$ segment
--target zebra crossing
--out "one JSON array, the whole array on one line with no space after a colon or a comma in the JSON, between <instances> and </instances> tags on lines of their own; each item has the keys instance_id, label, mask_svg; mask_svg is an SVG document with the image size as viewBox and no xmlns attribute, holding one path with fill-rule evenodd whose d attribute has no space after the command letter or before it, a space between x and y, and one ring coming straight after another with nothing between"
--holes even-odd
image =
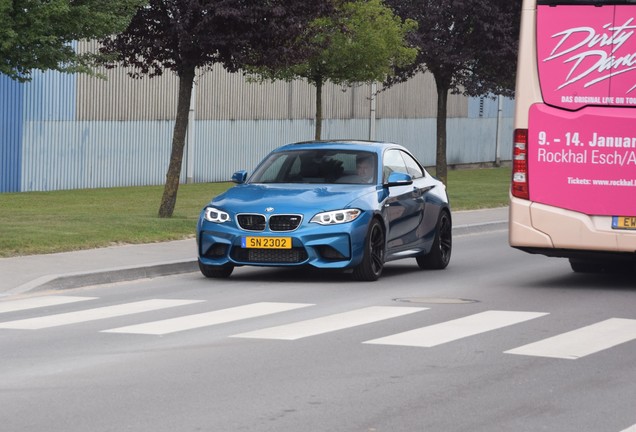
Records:
<instances>
[{"instance_id":1,"label":"zebra crossing","mask_svg":"<svg viewBox=\"0 0 636 432\"><path fill-rule=\"evenodd\" d=\"M365 342L371 344L379 344L424 347L432 347L467 337L519 323L545 315L545 313L501 311L487 311L466 317L397 334Z\"/></svg>"},{"instance_id":2,"label":"zebra crossing","mask_svg":"<svg viewBox=\"0 0 636 432\"><path fill-rule=\"evenodd\" d=\"M231 337L245 338L268 339L295 340L307 337L357 326L379 321L425 310L427 308L405 307L383 307L375 306L327 316L319 318L289 324L235 335Z\"/></svg>"},{"instance_id":3,"label":"zebra crossing","mask_svg":"<svg viewBox=\"0 0 636 432\"><path fill-rule=\"evenodd\" d=\"M607 320L575 330L514 349L507 351L505 353L569 359L577 359L598 352L629 341L636 338L636 320L612 318Z\"/></svg>"},{"instance_id":4,"label":"zebra crossing","mask_svg":"<svg viewBox=\"0 0 636 432\"><path fill-rule=\"evenodd\" d=\"M0 335L3 330L40 330L162 310L176 310L180 307L204 302L204 300L166 299L152 299L106 306L81 308L72 312L49 313L50 309L63 305L79 305L84 306L94 304L100 298L57 295L52 295L0 302ZM550 314L544 312L490 310L374 339L359 341L364 344L376 345L430 348L520 324L532 320L538 320ZM636 319L609 318L604 320L504 351L503 354L575 360L636 340ZM233 338L283 340L292 341L410 315L424 313L430 308L403 306L370 306L348 311L271 327L267 327L227 336ZM164 335L318 306L312 303L256 302L243 305L194 314L184 314L163 320L147 321L128 326L103 329L100 333L150 335ZM42 316L12 320L3 320L3 314L44 309Z\"/></svg>"},{"instance_id":5,"label":"zebra crossing","mask_svg":"<svg viewBox=\"0 0 636 432\"><path fill-rule=\"evenodd\" d=\"M79 311L18 320L0 323L0 329L11 329L34 330L72 324L76 324L103 319L117 317L139 313L152 311L200 302L197 300L175 300L154 299L112 306L89 309Z\"/></svg>"},{"instance_id":6,"label":"zebra crossing","mask_svg":"<svg viewBox=\"0 0 636 432\"><path fill-rule=\"evenodd\" d=\"M123 327L101 331L108 333L127 333L157 335L162 335L220 324L282 312L310 306L311 304L274 303L262 302L204 313L151 322L142 324Z\"/></svg>"}]
</instances>

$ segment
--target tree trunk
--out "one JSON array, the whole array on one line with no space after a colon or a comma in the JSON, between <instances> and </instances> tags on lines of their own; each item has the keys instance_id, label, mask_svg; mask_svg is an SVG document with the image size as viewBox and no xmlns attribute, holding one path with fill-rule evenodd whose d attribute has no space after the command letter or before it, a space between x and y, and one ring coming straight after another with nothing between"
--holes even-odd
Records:
<instances>
[{"instance_id":1,"label":"tree trunk","mask_svg":"<svg viewBox=\"0 0 636 432\"><path fill-rule=\"evenodd\" d=\"M436 149L436 177L440 179L444 184L447 184L447 159L446 155L447 149L447 104L448 94L450 86L442 79L435 78L437 93L437 116Z\"/></svg>"},{"instance_id":2,"label":"tree trunk","mask_svg":"<svg viewBox=\"0 0 636 432\"><path fill-rule=\"evenodd\" d=\"M168 171L166 175L166 181L160 206L158 216L162 218L167 218L172 217L176 203L178 189L180 181L180 177L188 122L188 116L193 84L195 75L195 68L182 72L179 77L179 83L177 112L173 135L171 156Z\"/></svg>"},{"instance_id":3,"label":"tree trunk","mask_svg":"<svg viewBox=\"0 0 636 432\"><path fill-rule=\"evenodd\" d=\"M315 140L321 140L322 118L322 93L323 81L321 77L315 79L316 93L316 110L315 119L316 123L315 128Z\"/></svg>"}]
</instances>

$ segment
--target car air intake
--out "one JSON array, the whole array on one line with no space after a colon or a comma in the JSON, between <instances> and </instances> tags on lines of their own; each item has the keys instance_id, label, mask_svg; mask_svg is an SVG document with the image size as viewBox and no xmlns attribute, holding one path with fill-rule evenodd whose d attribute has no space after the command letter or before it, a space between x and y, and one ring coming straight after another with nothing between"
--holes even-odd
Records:
<instances>
[{"instance_id":1,"label":"car air intake","mask_svg":"<svg viewBox=\"0 0 636 432\"><path fill-rule=\"evenodd\" d=\"M322 245L317 247L318 252L322 258L330 260L344 260L349 258L344 256L344 255L332 247L327 245Z\"/></svg>"},{"instance_id":2,"label":"car air intake","mask_svg":"<svg viewBox=\"0 0 636 432\"><path fill-rule=\"evenodd\" d=\"M293 264L302 262L308 259L307 253L304 248L282 249L255 249L233 248L231 254L232 257L235 261L245 263L257 263L280 264Z\"/></svg>"},{"instance_id":3,"label":"car air intake","mask_svg":"<svg viewBox=\"0 0 636 432\"><path fill-rule=\"evenodd\" d=\"M216 243L209 248L207 252L204 253L204 256L208 258L218 258L223 257L227 254L228 245L224 244Z\"/></svg>"}]
</instances>

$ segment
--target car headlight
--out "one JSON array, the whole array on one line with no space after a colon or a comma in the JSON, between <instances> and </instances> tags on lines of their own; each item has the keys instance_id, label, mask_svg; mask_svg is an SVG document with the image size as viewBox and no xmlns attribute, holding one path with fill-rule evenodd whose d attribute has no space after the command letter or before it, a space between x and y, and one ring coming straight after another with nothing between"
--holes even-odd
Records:
<instances>
[{"instance_id":1,"label":"car headlight","mask_svg":"<svg viewBox=\"0 0 636 432\"><path fill-rule=\"evenodd\" d=\"M230 220L229 214L223 211L217 209L213 207L206 207L204 214L204 218L208 221L216 223L222 223L226 222Z\"/></svg>"},{"instance_id":2,"label":"car headlight","mask_svg":"<svg viewBox=\"0 0 636 432\"><path fill-rule=\"evenodd\" d=\"M319 213L312 218L310 222L317 223L323 225L337 224L350 222L356 219L362 212L361 210L357 209L344 209L342 210L338 210Z\"/></svg>"}]
</instances>

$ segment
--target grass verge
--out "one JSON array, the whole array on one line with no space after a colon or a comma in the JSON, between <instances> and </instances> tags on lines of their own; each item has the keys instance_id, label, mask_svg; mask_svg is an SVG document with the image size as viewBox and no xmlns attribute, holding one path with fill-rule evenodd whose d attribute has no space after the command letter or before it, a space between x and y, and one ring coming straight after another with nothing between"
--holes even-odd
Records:
<instances>
[{"instance_id":1,"label":"grass verge","mask_svg":"<svg viewBox=\"0 0 636 432\"><path fill-rule=\"evenodd\" d=\"M211 198L230 187L231 182L180 185L174 216L167 219L158 218L157 214L164 186L155 186L0 194L0 257L49 253L109 246L118 244L145 243L183 239L193 236L200 210ZM448 187L453 210L489 208L507 205L510 168L495 168L491 169L452 170L448 172Z\"/></svg>"}]
</instances>

